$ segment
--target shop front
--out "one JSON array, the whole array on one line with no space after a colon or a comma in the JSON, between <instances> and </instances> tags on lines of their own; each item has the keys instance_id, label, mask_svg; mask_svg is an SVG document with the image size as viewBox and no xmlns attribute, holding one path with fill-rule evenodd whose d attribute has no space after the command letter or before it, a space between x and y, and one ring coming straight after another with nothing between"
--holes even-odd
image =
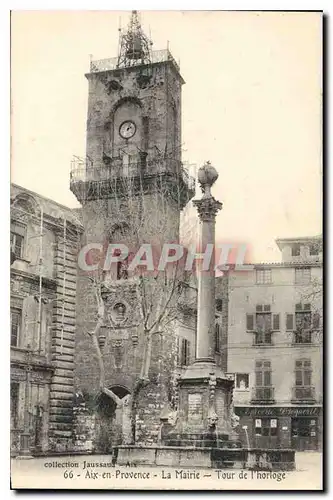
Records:
<instances>
[{"instance_id":1,"label":"shop front","mask_svg":"<svg viewBox=\"0 0 333 500\"><path fill-rule=\"evenodd\" d=\"M253 406L249 407L235 407L235 412L240 418L239 434L244 446L263 448L291 448L298 451L313 450L321 450L322 446L321 442L322 430L322 406L300 407L257 407Z\"/></svg>"}]
</instances>

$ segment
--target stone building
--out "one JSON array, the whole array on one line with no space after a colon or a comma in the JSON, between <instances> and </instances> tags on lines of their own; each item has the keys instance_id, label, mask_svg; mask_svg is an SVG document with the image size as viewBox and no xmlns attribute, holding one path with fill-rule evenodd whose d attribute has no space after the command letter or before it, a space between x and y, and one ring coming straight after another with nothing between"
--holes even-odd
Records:
<instances>
[{"instance_id":1,"label":"stone building","mask_svg":"<svg viewBox=\"0 0 333 500\"><path fill-rule=\"evenodd\" d=\"M84 232L82 244L105 245L123 243L133 251L145 242L152 244L157 254L163 243L179 241L180 212L194 195L194 183L181 159L181 88L184 83L178 65L168 50L152 51L150 42L142 31L136 12L133 11L128 29L120 36L120 53L118 58L90 62L90 71L86 76L89 84L86 159L73 162L71 174L71 189L81 203ZM179 327L181 336L179 341L174 321L167 326L157 325L157 332L149 333L144 309L138 297L144 283L123 264L117 264L92 277L100 288L105 307L104 325L99 332L98 341L100 352L93 348L91 332L95 327L97 319L96 296L87 272L79 270L77 289L77 320L75 358L75 386L86 402L92 400L97 408L94 438L97 447L123 442L126 407L122 402L125 397L134 398L146 361L149 356L149 383L145 382L136 401L136 418L130 425L134 427L135 439L144 442L156 441L159 430L161 413L171 400L172 373L180 366L186 365L194 354L194 327L190 308L184 306L179 313L179 325L185 317L186 328ZM162 289L150 289L156 284L148 278L147 285L151 296L147 307L155 313ZM101 393L101 362L105 373L103 383L105 387ZM116 397L121 401L119 405L115 405Z\"/></svg>"},{"instance_id":2,"label":"stone building","mask_svg":"<svg viewBox=\"0 0 333 500\"><path fill-rule=\"evenodd\" d=\"M184 83L179 67L169 50L153 51L139 24L137 14L133 12L128 29L121 34L119 58L91 62L88 78L87 156L83 159L74 157L71 167L70 188L82 205L80 209L72 210L18 186L12 185L11 239L13 262L11 269L11 380L12 449L14 453L36 454L69 449L91 451L110 451L111 446L126 441L133 432L135 441L151 443L158 440L161 415L172 408L174 401L174 381L195 358L197 284L195 276L184 273L176 276L177 299L167 308L174 314L169 322L159 323L147 343L149 332L141 309L140 278L130 271L127 262L114 263L106 269L99 267L97 272L88 272L78 265L81 249L101 245L102 263L109 245L123 243L135 251L141 243L150 242L157 256L165 243L180 242L180 216L188 222L189 202L195 193L195 182L181 158L181 88ZM216 361L225 371L228 304L225 288L220 279L217 292L215 343ZM158 287L148 276L149 306L155 314L160 296L168 297L170 289ZM104 305L103 324L98 331L97 348L93 334L99 317L98 288ZM137 391L139 395L136 401L134 423L126 400ZM185 239L193 236L193 228L197 230L197 218L192 218L193 227L184 228ZM142 379L142 369L149 377L138 391L138 381ZM102 365L104 392L100 384Z\"/></svg>"},{"instance_id":3,"label":"stone building","mask_svg":"<svg viewBox=\"0 0 333 500\"><path fill-rule=\"evenodd\" d=\"M76 258L82 227L74 213L66 207L12 183L11 190L11 297L10 301L11 327L10 347L11 355L11 384L10 388L11 408L11 450L13 454L35 454L57 449L66 449L71 433L73 381L73 363L75 316Z\"/></svg>"},{"instance_id":4,"label":"stone building","mask_svg":"<svg viewBox=\"0 0 333 500\"><path fill-rule=\"evenodd\" d=\"M322 241L320 237L279 239L277 243L282 253L282 261L278 263L255 264L252 271L230 271L229 278L228 372L235 373L235 391L234 396L235 410L240 418L240 434L243 441L253 447L291 447L300 450L313 450L321 448L322 434L322 287Z\"/></svg>"}]
</instances>

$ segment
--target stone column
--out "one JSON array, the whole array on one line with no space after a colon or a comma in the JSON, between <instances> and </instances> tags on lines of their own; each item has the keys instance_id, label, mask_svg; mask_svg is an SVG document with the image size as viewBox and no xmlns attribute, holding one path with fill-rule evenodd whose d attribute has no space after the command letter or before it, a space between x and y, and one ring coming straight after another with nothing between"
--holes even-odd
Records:
<instances>
[{"instance_id":1,"label":"stone column","mask_svg":"<svg viewBox=\"0 0 333 500\"><path fill-rule=\"evenodd\" d=\"M203 199L192 201L198 211L201 229L200 234L200 253L212 251L209 266L203 269L204 260L201 260L198 266L198 308L197 327L196 350L196 362L214 362L215 322L215 226L216 214L222 208L222 204L213 197L211 193L211 188L217 179L218 174L215 168L208 162L199 169L198 176L199 183L203 192Z\"/></svg>"}]
</instances>

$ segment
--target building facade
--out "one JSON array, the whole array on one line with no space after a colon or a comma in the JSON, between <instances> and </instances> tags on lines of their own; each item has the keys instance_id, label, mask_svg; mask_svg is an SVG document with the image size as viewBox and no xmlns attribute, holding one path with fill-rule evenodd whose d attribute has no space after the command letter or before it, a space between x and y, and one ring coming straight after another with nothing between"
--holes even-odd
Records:
<instances>
[{"instance_id":1,"label":"building facade","mask_svg":"<svg viewBox=\"0 0 333 500\"><path fill-rule=\"evenodd\" d=\"M91 62L90 71L86 76L89 83L87 129L86 158L72 164L70 188L81 203L84 229L82 244L109 246L122 243L134 253L143 243L150 243L157 255L164 243L179 241L180 212L194 195L194 183L181 159L181 89L184 82L177 64L169 51L151 51L151 44L141 29L136 12L133 12L128 28L120 36L120 52L118 58ZM98 335L99 351L94 348L90 332L95 329L97 307L95 291L87 272L79 269L76 301L77 315L75 358L75 387L85 400L95 400L96 429L92 440L99 449L126 441L127 410L122 400L136 398L136 417L131 416L131 425L137 441L150 443L156 440L159 432L161 412L172 402L172 376L177 369L187 365L194 355L195 333L191 309L184 304L178 315L178 327L174 321L162 327L159 321L157 331L150 332L151 319L159 307L163 310L162 300L171 290L157 287L153 279L144 280L131 271L129 262L118 263L91 276L101 293L105 308L103 323ZM121 402L115 406L115 395ZM177 290L183 285L179 279ZM101 380L101 364L104 374Z\"/></svg>"},{"instance_id":2,"label":"building facade","mask_svg":"<svg viewBox=\"0 0 333 500\"><path fill-rule=\"evenodd\" d=\"M11 450L13 454L28 453L38 454L51 450L59 450L68 448L71 433L73 382L73 363L75 316L76 256L82 227L78 219L68 208L13 184L11 188L11 293L10 306L11 328L10 346L11 358L11 384L10 388L11 408Z\"/></svg>"},{"instance_id":3,"label":"building facade","mask_svg":"<svg viewBox=\"0 0 333 500\"><path fill-rule=\"evenodd\" d=\"M322 242L320 237L311 238L279 239L277 243L282 253L282 263L255 264L253 270L245 271L231 270L229 276L228 372L235 373L235 388L234 397L235 411L240 417L240 435L244 443L253 447L291 447L300 450L316 450L322 447L322 329Z\"/></svg>"}]
</instances>

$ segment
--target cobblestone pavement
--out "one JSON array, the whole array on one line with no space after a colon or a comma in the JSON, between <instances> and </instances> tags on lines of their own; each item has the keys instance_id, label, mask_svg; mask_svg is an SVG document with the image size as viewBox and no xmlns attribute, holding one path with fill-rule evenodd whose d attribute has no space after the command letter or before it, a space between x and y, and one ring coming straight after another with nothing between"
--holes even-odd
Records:
<instances>
[{"instance_id":1,"label":"cobblestone pavement","mask_svg":"<svg viewBox=\"0 0 333 500\"><path fill-rule=\"evenodd\" d=\"M112 467L110 455L48 457L25 460L12 459L11 467L12 488L83 489L159 489L172 490L192 489L237 490L273 490L284 489L303 490L307 489L318 490L322 489L322 454L317 452L298 452L296 456L296 470L289 472L252 472L245 470L229 469L222 471L211 469L177 468L181 473L170 467ZM105 463L106 467L96 466L96 463ZM93 463L91 467L87 467L87 463Z\"/></svg>"}]
</instances>

